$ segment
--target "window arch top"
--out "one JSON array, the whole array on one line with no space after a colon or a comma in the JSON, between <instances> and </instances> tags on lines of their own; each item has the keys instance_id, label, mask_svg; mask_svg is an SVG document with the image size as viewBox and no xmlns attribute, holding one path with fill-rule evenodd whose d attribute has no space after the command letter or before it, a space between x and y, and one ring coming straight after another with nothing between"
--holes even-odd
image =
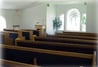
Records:
<instances>
[{"instance_id":1,"label":"window arch top","mask_svg":"<svg viewBox=\"0 0 98 67\"><path fill-rule=\"evenodd\" d=\"M77 8L73 8L69 10L68 9L67 15L67 19L66 30L69 31L80 31L80 12Z\"/></svg>"}]
</instances>

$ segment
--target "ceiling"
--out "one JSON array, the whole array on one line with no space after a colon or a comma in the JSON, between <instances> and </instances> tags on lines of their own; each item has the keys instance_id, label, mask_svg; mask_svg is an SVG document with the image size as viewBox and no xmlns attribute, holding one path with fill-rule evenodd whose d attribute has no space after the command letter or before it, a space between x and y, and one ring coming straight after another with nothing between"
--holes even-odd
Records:
<instances>
[{"instance_id":1,"label":"ceiling","mask_svg":"<svg viewBox=\"0 0 98 67\"><path fill-rule=\"evenodd\" d=\"M32 5L33 6L37 5L41 3L46 3L59 4L72 4L79 3L90 2L94 0L0 0L0 8L3 9L20 9L25 8Z\"/></svg>"}]
</instances>

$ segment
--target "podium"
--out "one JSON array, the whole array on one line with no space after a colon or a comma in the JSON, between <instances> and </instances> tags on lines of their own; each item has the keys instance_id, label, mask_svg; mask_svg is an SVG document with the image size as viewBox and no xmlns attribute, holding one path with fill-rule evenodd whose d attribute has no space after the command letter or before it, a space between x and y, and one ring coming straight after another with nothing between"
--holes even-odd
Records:
<instances>
[{"instance_id":1,"label":"podium","mask_svg":"<svg viewBox=\"0 0 98 67\"><path fill-rule=\"evenodd\" d=\"M45 34L45 27L42 25L35 25L36 30L39 30L39 36L44 36Z\"/></svg>"}]
</instances>

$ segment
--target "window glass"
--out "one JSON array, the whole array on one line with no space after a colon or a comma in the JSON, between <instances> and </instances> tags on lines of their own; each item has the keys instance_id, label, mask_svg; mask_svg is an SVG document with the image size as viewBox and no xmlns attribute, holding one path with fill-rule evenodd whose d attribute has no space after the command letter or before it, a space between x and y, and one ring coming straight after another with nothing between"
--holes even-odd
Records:
<instances>
[{"instance_id":1,"label":"window glass","mask_svg":"<svg viewBox=\"0 0 98 67\"><path fill-rule=\"evenodd\" d=\"M85 12L82 16L81 23L81 30L82 32L86 32L86 14Z\"/></svg>"},{"instance_id":2,"label":"window glass","mask_svg":"<svg viewBox=\"0 0 98 67\"><path fill-rule=\"evenodd\" d=\"M74 8L75 9L70 9L67 14L67 18L66 29L68 31L80 31L80 11L78 9Z\"/></svg>"}]
</instances>

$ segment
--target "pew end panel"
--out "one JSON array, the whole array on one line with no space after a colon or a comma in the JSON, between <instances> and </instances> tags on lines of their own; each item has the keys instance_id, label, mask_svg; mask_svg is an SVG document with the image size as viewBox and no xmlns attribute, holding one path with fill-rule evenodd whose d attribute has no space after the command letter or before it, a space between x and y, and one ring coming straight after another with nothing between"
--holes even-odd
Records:
<instances>
[{"instance_id":1,"label":"pew end panel","mask_svg":"<svg viewBox=\"0 0 98 67\"><path fill-rule=\"evenodd\" d=\"M8 32L4 32L4 44L11 44L15 45L15 39L18 37L18 33L16 32L10 32L6 31Z\"/></svg>"}]
</instances>

